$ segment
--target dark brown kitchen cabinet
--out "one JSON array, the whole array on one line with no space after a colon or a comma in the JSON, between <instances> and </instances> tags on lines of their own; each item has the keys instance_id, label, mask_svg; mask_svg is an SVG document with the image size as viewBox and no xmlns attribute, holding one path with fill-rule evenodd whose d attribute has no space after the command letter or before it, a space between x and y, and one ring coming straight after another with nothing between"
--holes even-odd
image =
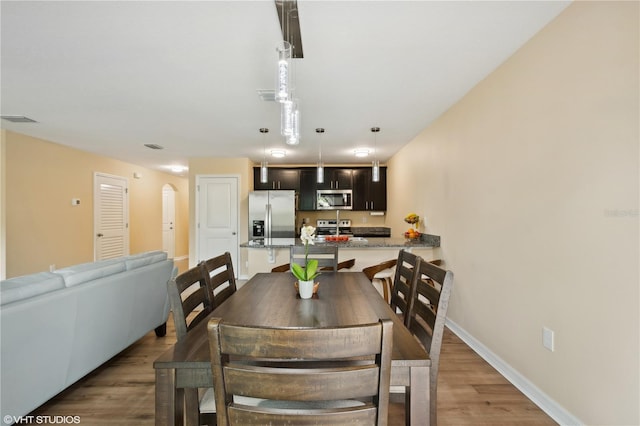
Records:
<instances>
[{"instance_id":1,"label":"dark brown kitchen cabinet","mask_svg":"<svg viewBox=\"0 0 640 426\"><path fill-rule=\"evenodd\" d=\"M254 167L254 190L300 190L300 169L280 168L268 168L268 183L260 183L260 167Z\"/></svg>"},{"instance_id":2,"label":"dark brown kitchen cabinet","mask_svg":"<svg viewBox=\"0 0 640 426\"><path fill-rule=\"evenodd\" d=\"M317 183L317 189L353 189L352 176L352 169L339 168L335 167L324 167L324 183Z\"/></svg>"},{"instance_id":3,"label":"dark brown kitchen cabinet","mask_svg":"<svg viewBox=\"0 0 640 426\"><path fill-rule=\"evenodd\" d=\"M357 168L353 169L353 210L368 211L386 211L387 207L386 180L386 167L380 167L380 178L379 182L372 182L372 170L370 166L366 168Z\"/></svg>"},{"instance_id":4,"label":"dark brown kitchen cabinet","mask_svg":"<svg viewBox=\"0 0 640 426\"><path fill-rule=\"evenodd\" d=\"M300 190L298 200L298 210L303 211L316 211L316 201L317 179L316 168L302 168L300 171Z\"/></svg>"}]
</instances>

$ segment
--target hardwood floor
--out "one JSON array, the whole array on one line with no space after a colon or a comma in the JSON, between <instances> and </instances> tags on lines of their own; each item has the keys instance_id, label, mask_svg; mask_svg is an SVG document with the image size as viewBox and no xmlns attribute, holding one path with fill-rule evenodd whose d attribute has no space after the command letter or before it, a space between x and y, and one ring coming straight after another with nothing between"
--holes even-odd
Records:
<instances>
[{"instance_id":1,"label":"hardwood floor","mask_svg":"<svg viewBox=\"0 0 640 426\"><path fill-rule=\"evenodd\" d=\"M154 425L154 376L153 361L176 341L173 323L170 316L166 338L157 338L152 331L137 342L32 413L32 415L67 416L80 416L80 425ZM555 422L476 354L456 336L447 329L442 349L438 389L438 425L472 426L489 425L555 425ZM389 426L404 425L404 406L400 403L392 403L390 407Z\"/></svg>"}]
</instances>

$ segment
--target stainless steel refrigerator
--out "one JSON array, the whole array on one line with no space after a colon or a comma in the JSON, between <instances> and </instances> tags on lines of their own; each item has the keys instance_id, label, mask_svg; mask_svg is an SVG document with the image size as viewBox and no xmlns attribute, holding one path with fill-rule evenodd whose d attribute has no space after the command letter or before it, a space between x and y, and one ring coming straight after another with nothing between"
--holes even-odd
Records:
<instances>
[{"instance_id":1,"label":"stainless steel refrigerator","mask_svg":"<svg viewBox=\"0 0 640 426\"><path fill-rule=\"evenodd\" d=\"M263 190L250 192L249 197L249 240L256 242L260 241L266 244L271 244L275 243L274 239L295 239L295 191L291 190Z\"/></svg>"}]
</instances>

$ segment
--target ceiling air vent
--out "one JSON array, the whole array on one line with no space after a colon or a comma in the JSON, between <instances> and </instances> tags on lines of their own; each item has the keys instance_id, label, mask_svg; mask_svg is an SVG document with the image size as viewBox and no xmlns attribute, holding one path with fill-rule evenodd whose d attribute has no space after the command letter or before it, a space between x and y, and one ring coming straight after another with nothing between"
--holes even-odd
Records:
<instances>
[{"instance_id":1,"label":"ceiling air vent","mask_svg":"<svg viewBox=\"0 0 640 426\"><path fill-rule=\"evenodd\" d=\"M3 115L0 117L4 120L15 123L36 123L38 122L34 120L24 116L15 116Z\"/></svg>"},{"instance_id":2,"label":"ceiling air vent","mask_svg":"<svg viewBox=\"0 0 640 426\"><path fill-rule=\"evenodd\" d=\"M161 146L156 144L144 144L144 146L149 148L151 149L160 150L165 149Z\"/></svg>"}]
</instances>

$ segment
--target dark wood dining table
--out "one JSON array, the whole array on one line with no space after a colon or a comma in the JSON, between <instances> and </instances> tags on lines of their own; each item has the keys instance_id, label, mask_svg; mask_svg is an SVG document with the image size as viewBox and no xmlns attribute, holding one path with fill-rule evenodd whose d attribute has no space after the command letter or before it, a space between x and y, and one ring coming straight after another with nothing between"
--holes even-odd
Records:
<instances>
[{"instance_id":1,"label":"dark wood dining table","mask_svg":"<svg viewBox=\"0 0 640 426\"><path fill-rule=\"evenodd\" d=\"M382 318L390 318L394 323L391 386L405 386L406 425L429 425L429 377L431 361L426 351L404 326L400 318L395 314L362 272L334 272L322 274L315 280L320 283L318 293L310 299L300 299L294 287L295 279L292 274L288 273L260 273L255 275L203 321L190 331L186 338L176 344L154 361L156 376L156 400L155 419L156 425L173 425L182 423L184 403L180 389L192 387L201 388L213 387L206 323L209 318L218 317L228 322L250 325L281 327L325 327L363 324L375 322Z\"/></svg>"}]
</instances>

